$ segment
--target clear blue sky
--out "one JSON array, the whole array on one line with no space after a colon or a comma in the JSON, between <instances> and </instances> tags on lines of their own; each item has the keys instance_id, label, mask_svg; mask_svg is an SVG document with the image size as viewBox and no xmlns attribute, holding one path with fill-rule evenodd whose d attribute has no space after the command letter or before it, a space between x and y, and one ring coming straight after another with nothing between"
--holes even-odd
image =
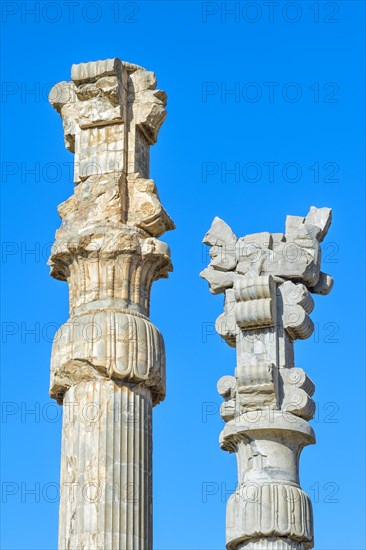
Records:
<instances>
[{"instance_id":1,"label":"clear blue sky","mask_svg":"<svg viewBox=\"0 0 366 550\"><path fill-rule=\"evenodd\" d=\"M218 437L223 425L218 412L220 400L215 384L222 375L234 373L235 353L209 329L222 310L222 298L210 296L206 283L197 276L208 261L200 243L215 214L225 219L239 236L259 231L283 231L286 214L305 215L311 205L333 207L334 221L326 241L323 269L335 277L335 288L328 297L317 297L312 317L317 328L314 338L296 344L296 361L316 383L317 421L313 422L318 444L304 450L301 461L301 484L314 500L316 550L364 550L364 368L363 364L364 222L364 2L282 2L272 10L263 2L110 2L76 2L73 9L67 2L2 2L3 52L3 152L2 156L3 230L3 399L2 433L3 501L2 546L3 550L56 549L58 504L53 485L59 481L61 419L58 408L48 397L49 368L52 334L68 317L67 285L50 278L46 258L60 221L55 207L73 192L68 167L73 158L64 148L61 121L46 99L50 84L70 78L70 64L117 56L156 71L160 87L168 92L168 116L152 154L151 171L163 202L178 228L165 236L171 247L175 270L170 279L156 282L152 294L152 319L164 334L167 351L168 389L167 400L154 410L154 550L218 550L224 548L226 497L235 489L236 473L235 457L219 450ZM235 15L224 12L238 5ZM26 12L33 6L40 15Z\"/></svg>"}]
</instances>

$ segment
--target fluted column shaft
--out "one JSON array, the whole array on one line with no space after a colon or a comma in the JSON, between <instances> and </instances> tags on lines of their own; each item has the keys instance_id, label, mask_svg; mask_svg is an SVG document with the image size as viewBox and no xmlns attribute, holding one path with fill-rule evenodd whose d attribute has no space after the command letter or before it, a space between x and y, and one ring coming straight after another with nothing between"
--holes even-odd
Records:
<instances>
[{"instance_id":1,"label":"fluted column shaft","mask_svg":"<svg viewBox=\"0 0 366 550\"><path fill-rule=\"evenodd\" d=\"M95 380L74 385L65 393L63 405L64 409L62 441L61 494L59 536L59 549L75 548L89 550L108 550L124 548L134 550L152 550L152 436L151 423L152 401L149 389L123 384L117 384L113 381Z\"/></svg>"}]
</instances>

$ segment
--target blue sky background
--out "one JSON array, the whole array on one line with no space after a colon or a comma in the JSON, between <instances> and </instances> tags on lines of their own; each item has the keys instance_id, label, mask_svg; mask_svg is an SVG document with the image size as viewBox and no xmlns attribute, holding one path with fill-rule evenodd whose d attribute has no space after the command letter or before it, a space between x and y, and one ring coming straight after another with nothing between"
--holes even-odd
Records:
<instances>
[{"instance_id":1,"label":"blue sky background","mask_svg":"<svg viewBox=\"0 0 366 550\"><path fill-rule=\"evenodd\" d=\"M224 548L226 499L236 486L236 458L219 449L218 437L223 425L218 412L220 401L215 384L222 375L234 373L235 353L212 332L211 325L222 310L222 297L212 297L198 274L208 262L200 241L216 215L226 219L238 236L259 231L283 231L286 214L305 215L311 205L333 207L334 221L325 243L323 270L335 276L335 288L328 297L315 297L315 336L296 345L296 362L315 381L318 415L314 424L318 444L302 451L301 483L314 502L316 550L364 550L364 314L364 7L363 1L279 3L271 14L264 2L89 2L76 3L73 19L65 2L2 2L2 7L2 84L3 88L2 209L3 234L2 411L2 546L3 550L56 549L58 504L53 485L59 481L61 420L59 407L48 398L49 369L52 335L68 316L67 284L50 279L46 259L60 221L55 207L72 193L73 185L68 168L73 156L64 149L61 120L45 99L52 83L69 79L71 64L117 56L156 71L159 87L168 92L168 116L151 155L151 175L155 179L163 203L178 227L164 237L171 247L175 271L168 280L158 281L153 287L151 317L166 338L168 387L167 400L154 410L154 550L218 550ZM268 178L268 162L277 162L273 178ZM241 171L236 177L225 171L235 167ZM239 96L224 94L236 86ZM269 96L269 82L275 82L273 96ZM39 11L39 16L25 12L32 7ZM236 15L225 13L236 5Z\"/></svg>"}]
</instances>

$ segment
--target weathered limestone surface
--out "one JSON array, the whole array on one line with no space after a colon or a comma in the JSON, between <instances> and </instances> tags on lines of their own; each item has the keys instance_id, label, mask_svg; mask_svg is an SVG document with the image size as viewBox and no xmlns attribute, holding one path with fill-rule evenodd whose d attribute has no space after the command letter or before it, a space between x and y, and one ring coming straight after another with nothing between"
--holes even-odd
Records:
<instances>
[{"instance_id":1,"label":"weathered limestone surface","mask_svg":"<svg viewBox=\"0 0 366 550\"><path fill-rule=\"evenodd\" d=\"M150 146L154 144L166 115L166 93L156 88L155 74L141 67L115 59L72 65L72 81L58 83L50 92L50 102L62 117L66 148L75 154L74 194L58 207L62 222L52 249L49 262L52 277L69 282L70 318L56 333L52 350L50 395L64 405L61 469L61 496L59 526L59 548L63 550L152 550L152 490L151 475L152 441L151 435L152 407L165 398L165 355L163 337L149 319L151 284L158 279L167 276L172 269L168 245L157 239L165 232L174 228L174 224L161 205L154 181L150 177Z\"/></svg>"},{"instance_id":2,"label":"weathered limestone surface","mask_svg":"<svg viewBox=\"0 0 366 550\"><path fill-rule=\"evenodd\" d=\"M203 242L210 246L211 263L200 275L206 279L213 294L224 293L224 313L217 319L216 330L237 352L237 362L234 376L223 376L218 383L218 391L224 400L221 406L221 415L226 424L220 436L220 444L223 449L236 454L238 466L238 487L228 500L226 534L228 550L304 550L313 547L313 522L311 501L300 487L298 466L300 453L305 446L315 442L315 436L308 422L314 415L315 405L312 396L315 388L313 383L303 370L295 366L293 344L294 340L307 338L313 333L313 324L309 316L314 305L311 294L328 294L334 282L330 276L321 272L321 244L331 223L331 209L312 207L306 217L287 216L285 233L259 233L238 238L223 220L216 217Z\"/></svg>"}]
</instances>

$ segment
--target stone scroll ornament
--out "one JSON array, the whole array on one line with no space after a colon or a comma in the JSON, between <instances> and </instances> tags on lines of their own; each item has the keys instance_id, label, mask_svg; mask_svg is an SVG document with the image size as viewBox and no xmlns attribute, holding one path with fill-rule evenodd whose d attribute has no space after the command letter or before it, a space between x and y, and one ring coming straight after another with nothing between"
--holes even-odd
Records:
<instances>
[{"instance_id":1,"label":"stone scroll ornament","mask_svg":"<svg viewBox=\"0 0 366 550\"><path fill-rule=\"evenodd\" d=\"M149 320L151 286L155 280L167 277L172 268L169 247L158 237L176 227L160 203L155 183L150 177L150 146L156 143L159 130L166 116L166 93L158 89L155 74L118 58L72 65L72 81L55 84L48 99L62 118L66 148L74 154L74 194L57 208L63 222L57 232L49 261L52 277L69 283L69 319L56 333L52 350L50 395L63 405L61 473L61 495L59 519L59 548L63 550L152 550L152 435L151 431L152 407L165 398L165 356L163 339L159 331Z\"/></svg>"},{"instance_id":2,"label":"stone scroll ornament","mask_svg":"<svg viewBox=\"0 0 366 550\"><path fill-rule=\"evenodd\" d=\"M298 466L300 454L304 446L315 443L314 431L308 422L314 415L315 405L312 399L314 384L302 369L295 366L293 344L295 340L308 338L313 333L313 324L309 316L314 306L312 294L329 294L333 284L332 277L320 271L322 242L331 223L331 209L311 207L307 216L287 216L285 233L258 233L238 238L223 220L215 218L203 241L210 247L211 264L200 274L209 284L211 294L224 294L224 311L216 320L216 330L229 345L236 348L237 363L234 376L223 376L218 383L218 391L224 400L221 406L221 415L226 423L220 437L221 448L237 455L238 473L238 487L229 499L227 507L226 538L228 550L304 550L313 547L313 523L311 502L307 494L300 487Z\"/></svg>"}]
</instances>

